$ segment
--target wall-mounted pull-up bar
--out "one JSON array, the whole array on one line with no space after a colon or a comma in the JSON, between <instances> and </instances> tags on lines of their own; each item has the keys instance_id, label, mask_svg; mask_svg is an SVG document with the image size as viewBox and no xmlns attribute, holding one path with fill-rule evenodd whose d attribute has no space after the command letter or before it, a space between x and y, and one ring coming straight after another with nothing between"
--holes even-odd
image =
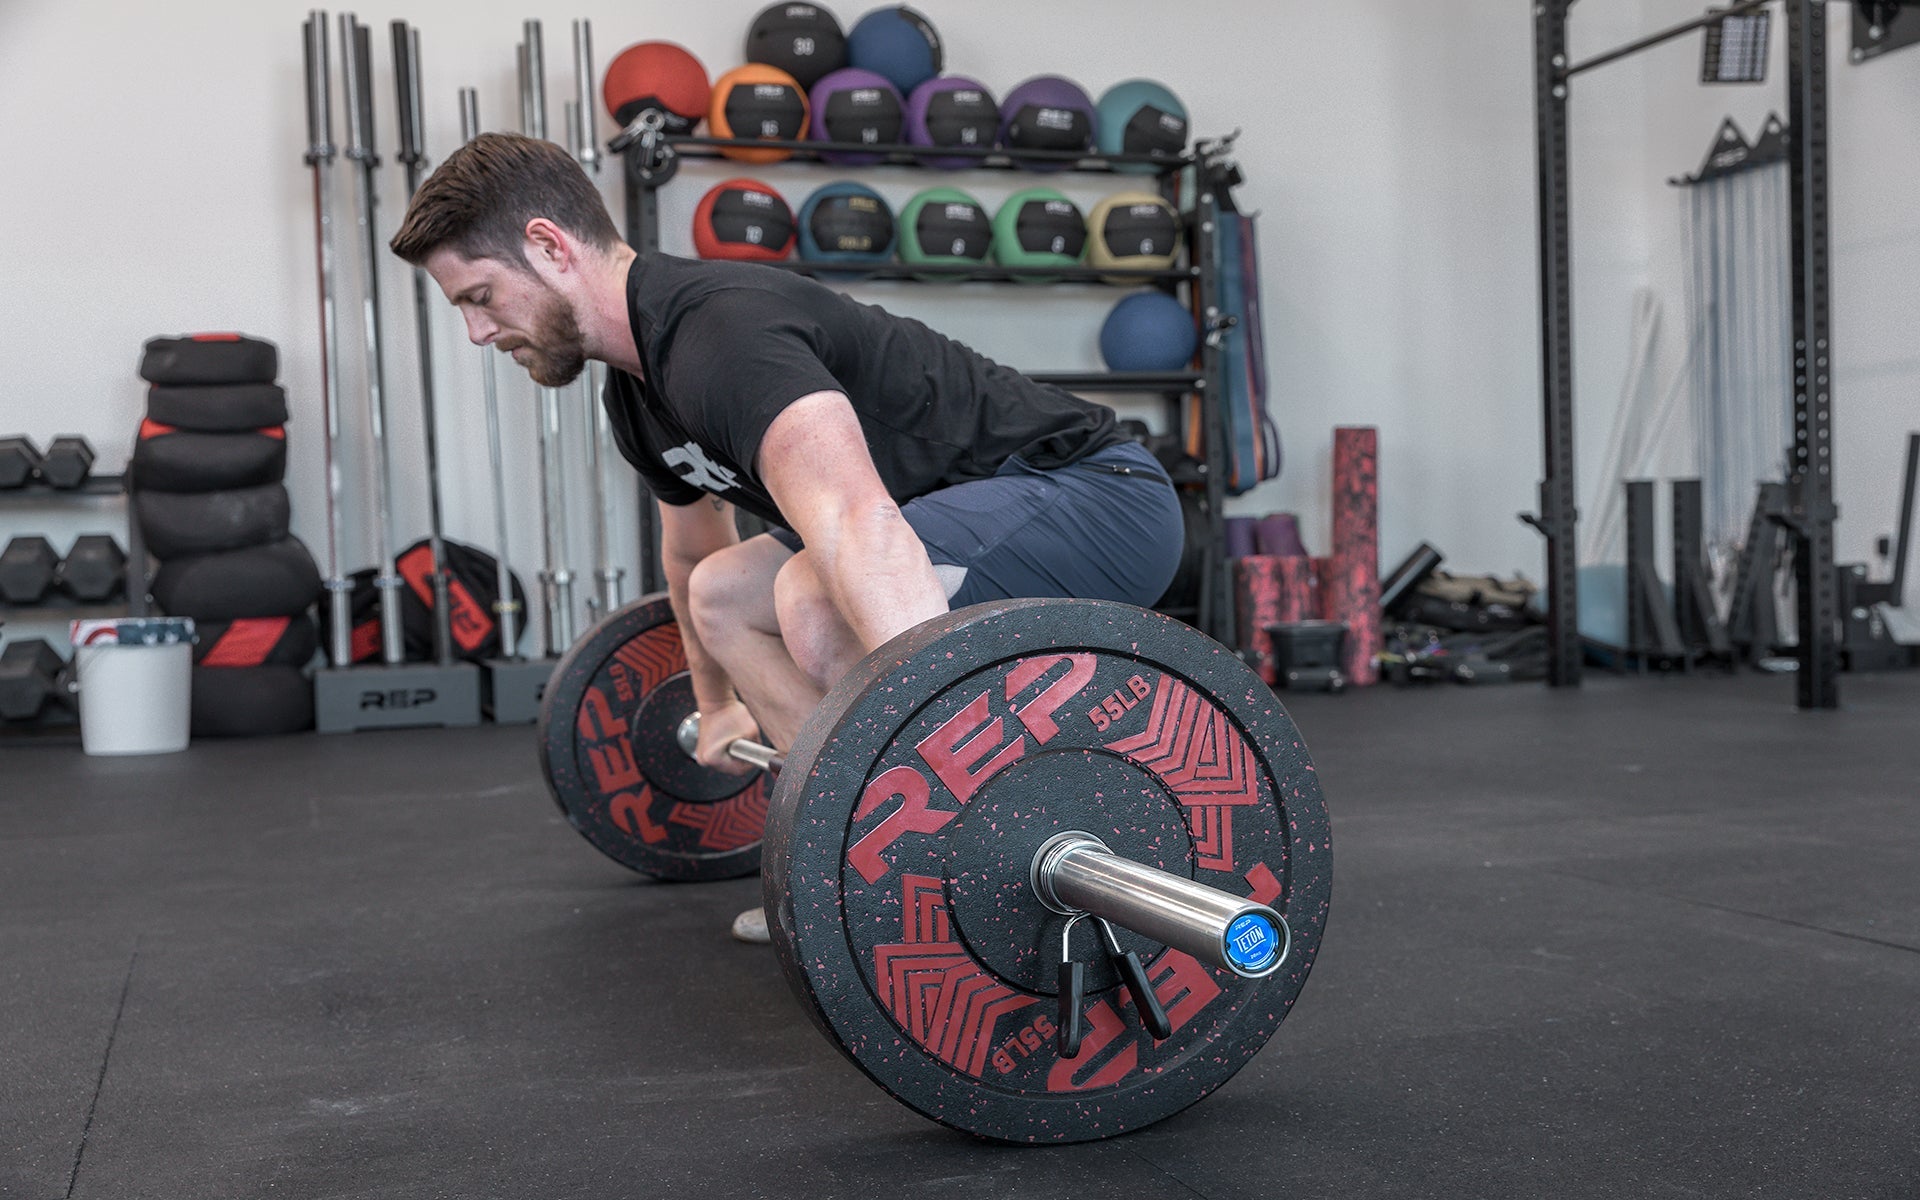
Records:
<instances>
[{"instance_id":1,"label":"wall-mounted pull-up bar","mask_svg":"<svg viewBox=\"0 0 1920 1200\"><path fill-rule=\"evenodd\" d=\"M1560 74L1563 80L1662 44L1700 28L1721 23L1730 18L1741 16L1775 2L1775 0L1745 0L1723 9L1710 11L1705 15L1673 26L1565 68Z\"/></svg>"}]
</instances>

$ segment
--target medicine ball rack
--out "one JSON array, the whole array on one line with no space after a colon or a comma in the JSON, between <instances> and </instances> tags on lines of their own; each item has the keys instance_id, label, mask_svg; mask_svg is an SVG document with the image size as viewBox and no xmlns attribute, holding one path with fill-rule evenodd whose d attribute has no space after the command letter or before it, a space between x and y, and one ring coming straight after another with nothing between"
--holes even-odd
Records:
<instances>
[{"instance_id":1,"label":"medicine ball rack","mask_svg":"<svg viewBox=\"0 0 1920 1200\"><path fill-rule=\"evenodd\" d=\"M658 189L674 178L681 158L716 159L730 146L790 151L790 160L852 172L891 167L926 171L925 158L977 158L976 170L1016 170L1024 163L1045 163L1077 173L1104 174L1145 181L1146 175L1120 173L1121 166L1152 166L1160 193L1183 215L1188 265L1169 269L1025 267L893 263L867 266L789 261L766 264L805 275L852 279L952 282L1090 284L1119 279L1173 289L1183 282L1198 291L1202 322L1198 368L1190 372L1027 372L1030 378L1075 392L1165 396L1169 429L1179 429L1184 404L1199 404L1202 412L1201 503L1208 533L1200 552L1196 603L1163 610L1232 645L1232 613L1224 541L1224 511L1228 437L1226 412L1214 399L1224 393L1224 357L1221 350L1220 281L1211 266L1220 205L1215 198L1234 170L1230 135L1179 157L945 146L881 145L819 141L736 139L667 134L637 121L608 146L623 157L627 242L642 254L660 252ZM641 483L640 590L645 593L664 588L650 494ZM826 163L823 154L856 153L879 161L855 164ZM744 164L755 169L784 166L784 162Z\"/></svg>"}]
</instances>

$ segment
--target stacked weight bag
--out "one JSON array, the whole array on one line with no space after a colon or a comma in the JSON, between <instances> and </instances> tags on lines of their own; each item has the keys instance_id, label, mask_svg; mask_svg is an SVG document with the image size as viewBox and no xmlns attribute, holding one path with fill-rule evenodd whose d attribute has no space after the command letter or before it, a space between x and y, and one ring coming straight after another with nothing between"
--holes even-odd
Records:
<instances>
[{"instance_id":1,"label":"stacked weight bag","mask_svg":"<svg viewBox=\"0 0 1920 1200\"><path fill-rule=\"evenodd\" d=\"M152 338L146 345L139 373L150 385L148 405L131 460L134 508L147 548L160 563L151 584L152 599L169 615L193 617L197 629L192 684L192 734L197 737L277 734L309 729L314 721L312 685L304 672L319 643L311 611L323 590L319 571L309 550L290 534L290 499L285 485L287 401L277 383L277 349L272 343L231 333Z\"/></svg>"},{"instance_id":2,"label":"stacked weight bag","mask_svg":"<svg viewBox=\"0 0 1920 1200\"><path fill-rule=\"evenodd\" d=\"M498 560L482 549L443 538L448 580L450 651L454 659L477 663L509 655L512 649L503 650L498 619ZM430 542L423 538L404 549L395 558L395 570L402 582L399 598L404 662L431 662L434 657L434 595L432 585L433 558ZM376 569L367 567L351 575L350 661L356 664L377 662L382 656ZM526 612L526 593L518 574L508 572L516 611ZM321 612L322 632L330 634L329 615L323 605Z\"/></svg>"}]
</instances>

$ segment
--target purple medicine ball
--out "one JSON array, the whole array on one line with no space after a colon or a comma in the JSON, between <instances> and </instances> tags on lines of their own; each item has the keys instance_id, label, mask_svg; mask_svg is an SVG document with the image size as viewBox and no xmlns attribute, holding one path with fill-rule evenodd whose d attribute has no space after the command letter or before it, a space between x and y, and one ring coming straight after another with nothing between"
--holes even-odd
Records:
<instances>
[{"instance_id":1,"label":"purple medicine ball","mask_svg":"<svg viewBox=\"0 0 1920 1200\"><path fill-rule=\"evenodd\" d=\"M876 145L901 144L905 101L887 78L871 71L852 67L836 70L821 78L810 91L810 137L817 141L849 142ZM861 165L879 162L882 155L821 151L823 161L846 165Z\"/></svg>"},{"instance_id":2,"label":"purple medicine ball","mask_svg":"<svg viewBox=\"0 0 1920 1200\"><path fill-rule=\"evenodd\" d=\"M1038 76L1015 87L1001 103L1000 143L1009 149L1085 152L1093 146L1097 131L1096 106L1084 90L1070 80L1057 76ZM1056 162L1019 161L1019 165L1030 170L1062 170L1069 164L1063 160Z\"/></svg>"},{"instance_id":3,"label":"purple medicine ball","mask_svg":"<svg viewBox=\"0 0 1920 1200\"><path fill-rule=\"evenodd\" d=\"M988 150L997 145L1000 111L991 92L976 80L952 74L927 80L914 89L907 101L906 132L910 144L925 146L975 146ZM968 156L922 158L924 164L937 168L956 169L977 165L982 159Z\"/></svg>"}]
</instances>

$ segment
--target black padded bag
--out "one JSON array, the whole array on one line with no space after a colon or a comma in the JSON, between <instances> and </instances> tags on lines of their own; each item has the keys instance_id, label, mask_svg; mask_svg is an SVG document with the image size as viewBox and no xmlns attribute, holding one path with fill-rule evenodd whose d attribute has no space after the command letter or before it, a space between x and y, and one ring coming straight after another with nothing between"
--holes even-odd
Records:
<instances>
[{"instance_id":1,"label":"black padded bag","mask_svg":"<svg viewBox=\"0 0 1920 1200\"><path fill-rule=\"evenodd\" d=\"M163 561L187 556L235 550L282 540L290 534L290 498L284 483L273 483L250 488L211 492L192 493L134 490L133 502L147 550Z\"/></svg>"},{"instance_id":2,"label":"black padded bag","mask_svg":"<svg viewBox=\"0 0 1920 1200\"><path fill-rule=\"evenodd\" d=\"M455 659L477 662L502 655L495 603L498 599L496 558L481 549L443 539L451 579L448 584L452 615L449 623ZM431 661L433 647L432 618L431 553L424 539L408 547L396 558L396 572L404 582L400 592L404 661ZM351 662L370 662L380 657L381 645L374 569L365 569L352 575L352 601ZM509 574L514 602L520 606L519 632L525 636L526 595L518 575ZM322 629L326 630L329 613L322 610Z\"/></svg>"},{"instance_id":3,"label":"black padded bag","mask_svg":"<svg viewBox=\"0 0 1920 1200\"><path fill-rule=\"evenodd\" d=\"M304 613L322 591L321 575L308 549L296 538L289 537L269 544L229 552L192 556L163 562L151 585L153 599L168 614L212 621Z\"/></svg>"},{"instance_id":4,"label":"black padded bag","mask_svg":"<svg viewBox=\"0 0 1920 1200\"><path fill-rule=\"evenodd\" d=\"M277 376L277 348L273 343L235 333L202 333L173 337L156 337L146 341L139 371L140 377L154 384L222 384L271 383Z\"/></svg>"},{"instance_id":5,"label":"black padded bag","mask_svg":"<svg viewBox=\"0 0 1920 1200\"><path fill-rule=\"evenodd\" d=\"M212 385L154 385L148 389L148 420L180 429L204 432L238 432L285 425L289 416L285 392L279 385L268 382Z\"/></svg>"},{"instance_id":6,"label":"black padded bag","mask_svg":"<svg viewBox=\"0 0 1920 1200\"><path fill-rule=\"evenodd\" d=\"M229 668L194 666L191 679L190 728L192 737L235 737L286 734L312 729L314 722L313 685L298 667L273 665L253 667Z\"/></svg>"},{"instance_id":7,"label":"black padded bag","mask_svg":"<svg viewBox=\"0 0 1920 1200\"><path fill-rule=\"evenodd\" d=\"M244 668L272 665L303 667L313 658L318 646L318 633L315 620L304 612L293 616L249 618L227 621L197 621L193 660L196 665L221 668Z\"/></svg>"},{"instance_id":8,"label":"black padded bag","mask_svg":"<svg viewBox=\"0 0 1920 1200\"><path fill-rule=\"evenodd\" d=\"M148 419L143 422L132 453L130 469L136 489L185 493L220 491L278 483L284 479L287 455L284 427L270 426L247 432L195 432Z\"/></svg>"}]
</instances>

